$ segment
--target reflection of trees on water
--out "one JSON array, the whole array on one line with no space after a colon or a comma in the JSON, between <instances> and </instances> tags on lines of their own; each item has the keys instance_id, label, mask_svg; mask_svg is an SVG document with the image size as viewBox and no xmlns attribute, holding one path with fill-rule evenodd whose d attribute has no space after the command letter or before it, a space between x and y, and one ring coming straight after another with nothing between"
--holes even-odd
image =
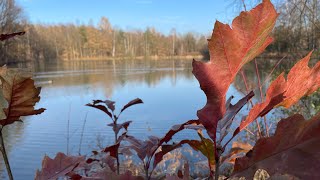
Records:
<instances>
[{"instance_id":1,"label":"reflection of trees on water","mask_svg":"<svg viewBox=\"0 0 320 180\"><path fill-rule=\"evenodd\" d=\"M56 87L59 86L63 87L74 86L82 86L86 85L94 90L94 89L102 84L96 85L102 82L103 84L106 96L110 97L115 87L128 85L129 84L139 84L144 83L149 87L155 87L162 79L169 79L172 85L175 86L177 79L182 78L189 80L193 79L191 60L122 60L118 61L76 61L62 62L52 65L56 66L50 70L46 68L49 72L43 74L43 69L37 69L38 73L34 74L37 81L52 81L52 84L45 84L41 86L52 86ZM54 69L59 70L59 72L55 71L52 71Z\"/></svg>"}]
</instances>

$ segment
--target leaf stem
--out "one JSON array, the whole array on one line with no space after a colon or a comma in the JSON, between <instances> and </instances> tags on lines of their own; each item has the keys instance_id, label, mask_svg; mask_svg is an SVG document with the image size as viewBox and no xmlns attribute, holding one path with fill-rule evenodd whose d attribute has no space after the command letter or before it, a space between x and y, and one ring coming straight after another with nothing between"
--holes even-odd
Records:
<instances>
[{"instance_id":1,"label":"leaf stem","mask_svg":"<svg viewBox=\"0 0 320 180\"><path fill-rule=\"evenodd\" d=\"M254 59L256 74L258 81L258 85L260 93L260 98L261 102L263 102L263 98L262 89L260 78L258 64L257 65L257 61L258 60ZM264 115L264 124L267 138L268 136L269 138L269 132L267 124L266 118Z\"/></svg>"},{"instance_id":2,"label":"leaf stem","mask_svg":"<svg viewBox=\"0 0 320 180\"><path fill-rule=\"evenodd\" d=\"M151 174L149 177L149 166L148 164L147 166L148 162L147 163L143 162L144 164L145 176L147 180L149 180L151 178Z\"/></svg>"},{"instance_id":3,"label":"leaf stem","mask_svg":"<svg viewBox=\"0 0 320 180\"><path fill-rule=\"evenodd\" d=\"M1 147L0 151L1 150L5 164L9 178L11 180L13 180L13 176L11 170L8 158L5 147L4 140L3 141L2 127L0 130L0 135Z\"/></svg>"},{"instance_id":4,"label":"leaf stem","mask_svg":"<svg viewBox=\"0 0 320 180\"><path fill-rule=\"evenodd\" d=\"M119 153L117 149L116 161L117 163L117 173L119 176L120 172L120 168L119 157ZM117 122L115 119L114 124L114 129L113 127L114 131L115 139L115 144L119 143L118 142L118 135L115 130L116 124L117 126Z\"/></svg>"},{"instance_id":5,"label":"leaf stem","mask_svg":"<svg viewBox=\"0 0 320 180\"><path fill-rule=\"evenodd\" d=\"M220 155L219 157L215 159L216 163L215 170L215 180L218 180L219 178L219 173L220 159Z\"/></svg>"},{"instance_id":6,"label":"leaf stem","mask_svg":"<svg viewBox=\"0 0 320 180\"><path fill-rule=\"evenodd\" d=\"M247 83L246 77L243 70L241 68L241 73L246 89L247 93L249 93L249 89ZM262 136L260 125L257 119L255 121L258 129L259 137L263 137ZM249 100L252 107L253 107L253 103L251 99Z\"/></svg>"}]
</instances>

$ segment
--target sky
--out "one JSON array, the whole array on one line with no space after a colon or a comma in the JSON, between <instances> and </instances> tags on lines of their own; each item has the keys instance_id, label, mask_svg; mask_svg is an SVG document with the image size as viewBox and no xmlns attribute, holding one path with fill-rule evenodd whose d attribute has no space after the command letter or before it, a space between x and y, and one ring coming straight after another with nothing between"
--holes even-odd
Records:
<instances>
[{"instance_id":1,"label":"sky","mask_svg":"<svg viewBox=\"0 0 320 180\"><path fill-rule=\"evenodd\" d=\"M165 34L169 34L172 28L175 28L177 32L181 33L192 32L203 34L210 34L213 28L214 22L218 20L225 23L229 23L234 18L236 9L232 5L233 0L75 0L16 0L17 4L23 8L26 16L32 23L56 24L63 23L88 24L91 19L96 25L102 16L107 17L112 25L112 26L126 30L139 29L143 30L147 27L155 27L155 29Z\"/></svg>"}]
</instances>

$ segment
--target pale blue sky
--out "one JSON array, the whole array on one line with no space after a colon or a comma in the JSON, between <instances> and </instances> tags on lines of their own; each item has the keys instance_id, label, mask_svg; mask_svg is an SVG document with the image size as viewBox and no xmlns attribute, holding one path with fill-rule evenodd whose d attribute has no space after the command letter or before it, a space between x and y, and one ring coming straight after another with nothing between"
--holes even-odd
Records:
<instances>
[{"instance_id":1,"label":"pale blue sky","mask_svg":"<svg viewBox=\"0 0 320 180\"><path fill-rule=\"evenodd\" d=\"M210 34L212 30L215 20L219 20L226 23L233 19L235 10L231 7L233 0L148 0L79 0L75 1L69 0L17 0L17 3L24 8L26 16L34 23L46 23L50 24L55 23L88 23L91 18L95 24L99 21L101 16L107 17L113 26L121 28L125 30L130 29L144 29L149 26L155 27L158 31L168 34L172 28L176 28L177 32L184 33L190 31L205 34Z\"/></svg>"}]
</instances>

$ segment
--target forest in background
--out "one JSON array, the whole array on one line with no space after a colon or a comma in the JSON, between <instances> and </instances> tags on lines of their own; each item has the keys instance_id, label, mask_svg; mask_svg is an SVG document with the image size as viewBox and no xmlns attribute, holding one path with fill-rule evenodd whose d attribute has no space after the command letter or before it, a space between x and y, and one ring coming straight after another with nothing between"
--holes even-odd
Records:
<instances>
[{"instance_id":1,"label":"forest in background","mask_svg":"<svg viewBox=\"0 0 320 180\"><path fill-rule=\"evenodd\" d=\"M121 58L128 57L132 58L153 56L158 57L197 55L202 55L207 59L208 52L206 40L211 32L206 35L195 34L191 32L183 34L177 33L174 28L168 35L164 34L151 27L144 30L139 29L135 30L123 30L112 26L107 17L101 17L100 21L95 25L92 21L85 24L33 24L28 21L22 8L13 0L0 0L0 33L8 33L20 31L27 31L24 36L1 42L0 47L1 64L9 64L13 62L17 62L35 60L51 60L55 59L68 60L73 60L78 59L85 60L90 59ZM320 0L283 0L277 3L277 11L281 13L276 26L273 32L275 42L268 47L267 52L271 55L282 55L282 53L293 53L303 54L311 49L315 49L315 54L319 53L320 33L320 23L319 19L320 15ZM243 0L239 0L239 4L248 2Z\"/></svg>"}]
</instances>

